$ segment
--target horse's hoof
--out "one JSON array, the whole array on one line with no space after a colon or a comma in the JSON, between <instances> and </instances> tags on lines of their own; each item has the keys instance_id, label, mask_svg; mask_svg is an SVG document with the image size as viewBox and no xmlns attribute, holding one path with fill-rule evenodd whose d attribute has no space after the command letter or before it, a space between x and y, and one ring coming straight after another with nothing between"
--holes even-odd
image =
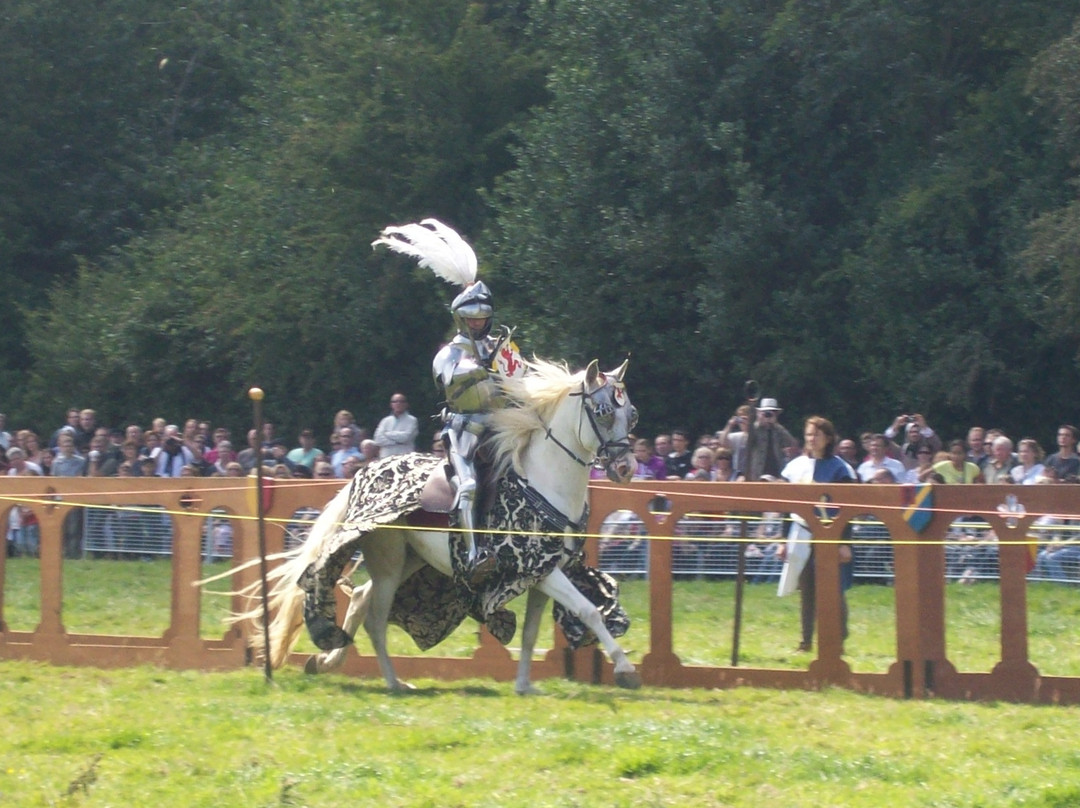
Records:
<instances>
[{"instance_id":1,"label":"horse's hoof","mask_svg":"<svg viewBox=\"0 0 1080 808\"><path fill-rule=\"evenodd\" d=\"M543 691L536 687L530 683L524 687L515 687L515 693L520 696L538 696L543 695Z\"/></svg>"},{"instance_id":2,"label":"horse's hoof","mask_svg":"<svg viewBox=\"0 0 1080 808\"><path fill-rule=\"evenodd\" d=\"M333 622L320 616L307 620L307 626L312 642L321 650L327 652L346 647L353 642L352 638Z\"/></svg>"},{"instance_id":3,"label":"horse's hoof","mask_svg":"<svg viewBox=\"0 0 1080 808\"><path fill-rule=\"evenodd\" d=\"M642 685L641 677L636 670L627 672L615 673L615 681L618 687L628 689L639 689Z\"/></svg>"},{"instance_id":4,"label":"horse's hoof","mask_svg":"<svg viewBox=\"0 0 1080 808\"><path fill-rule=\"evenodd\" d=\"M318 659L317 655L312 655L307 660L304 667L305 674L313 675L319 673L318 666Z\"/></svg>"},{"instance_id":5,"label":"horse's hoof","mask_svg":"<svg viewBox=\"0 0 1080 808\"><path fill-rule=\"evenodd\" d=\"M389 691L393 693L409 693L417 689L412 685L410 683L399 680L393 684L388 686Z\"/></svg>"}]
</instances>

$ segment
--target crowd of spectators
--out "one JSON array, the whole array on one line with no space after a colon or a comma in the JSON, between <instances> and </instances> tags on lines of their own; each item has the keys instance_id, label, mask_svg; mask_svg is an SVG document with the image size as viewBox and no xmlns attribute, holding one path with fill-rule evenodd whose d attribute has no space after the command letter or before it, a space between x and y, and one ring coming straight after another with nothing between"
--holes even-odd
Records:
<instances>
[{"instance_id":1,"label":"crowd of spectators","mask_svg":"<svg viewBox=\"0 0 1080 808\"><path fill-rule=\"evenodd\" d=\"M261 433L249 428L241 445L235 443L230 428L189 417L181 426L156 417L150 425L130 424L112 427L100 424L95 410L70 408L63 423L45 437L29 429L8 430L6 414L0 413L0 475L127 477L243 477L251 473L260 462L268 475L289 478L347 478L377 457L414 450L418 431L418 420L407 411L407 398L398 392L391 399L391 413L380 421L373 434L358 425L349 410L336 412L322 449L312 428L303 427L293 441L277 435L275 423L264 421ZM442 444L432 444L432 451L442 451Z\"/></svg>"},{"instance_id":2,"label":"crowd of spectators","mask_svg":"<svg viewBox=\"0 0 1080 808\"><path fill-rule=\"evenodd\" d=\"M963 438L942 439L922 414L899 414L881 431L839 437L835 453L849 465L858 483L1019 484L1077 483L1080 479L1080 454L1076 453L1080 430L1069 424L1061 424L1054 433L1055 451L1047 455L1038 440L1027 436L1014 440L999 428L970 427ZM781 424L782 409L775 399L764 398L755 406L748 404L738 407L721 429L692 438L685 429L658 434L652 440L638 435L633 444L638 464L636 479L717 481L778 481L785 466L805 451L801 441ZM784 540L781 514L767 513L739 519L709 518L687 523L682 535L718 538L746 535L755 541L745 547L753 581L775 580L780 568L778 557ZM957 543L948 547L949 577L966 584L974 581L983 572L996 575L997 553L996 538L981 519L961 516L950 533ZM1044 517L1038 525L1042 542L1036 573L1052 579L1073 578L1080 567L1080 543L1069 525L1054 517ZM886 582L891 574L891 549L887 544L888 534L876 519L853 520L852 537L858 544L861 568L881 573L880 582ZM702 570L709 566L708 552L718 556L731 549L711 542L677 541L673 549L675 569ZM602 549L612 557L636 553L639 559L630 566L643 564L644 541L627 537L604 542ZM639 525L614 518L608 532L628 537L641 530Z\"/></svg>"},{"instance_id":3,"label":"crowd of spectators","mask_svg":"<svg viewBox=\"0 0 1080 808\"><path fill-rule=\"evenodd\" d=\"M274 423L264 422L261 434L250 428L239 445L228 428L193 418L173 425L158 417L148 425L104 426L93 409L68 409L64 423L45 436L28 429L10 429L0 412L0 475L26 475L143 477L248 476L261 461L266 475L289 478L347 479L377 457L415 450L419 427L400 391L390 398L390 413L371 431L359 425L348 409L336 412L322 443L313 428L303 427L292 441L278 435ZM1072 483L1080 481L1079 429L1067 423L1054 432L1055 451L1047 456L1038 440L1030 437L1012 438L999 429L971 426L964 437L943 441L922 414L900 414L882 432L867 432L838 439L836 454L851 466L856 478L862 483ZM649 437L633 436L633 450L638 463L635 479L717 481L778 480L785 464L803 452L801 442L781 424L782 409L774 398L738 407L721 429L693 438L687 430L677 429ZM761 543L747 547L748 556L761 559L761 569L773 573L778 565L775 555L781 538L777 520L765 518L759 524ZM32 511L12 508L7 531L33 541ZM1051 571L1072 560L1073 547L1048 546L1040 556L1040 567ZM442 455L442 442L435 438L427 449ZM965 569L972 567L970 553L955 562ZM732 522L722 528L733 536L740 527ZM988 552L984 541L970 552ZM680 551L701 552L689 542Z\"/></svg>"},{"instance_id":4,"label":"crowd of spectators","mask_svg":"<svg viewBox=\"0 0 1080 808\"><path fill-rule=\"evenodd\" d=\"M45 438L28 429L7 430L6 416L0 412L0 473L63 476L246 476L260 460L274 476L346 478L377 457L414 451L419 428L403 394L395 392L390 401L391 411L372 432L358 424L350 410L338 410L322 445L312 428L302 428L293 440L279 436L272 421L262 424L262 435L248 429L242 446L234 442L230 429L191 417L180 426L157 417L150 425L104 426L93 409L69 409L65 421ZM1066 423L1055 432L1056 451L1048 455L1035 437L1011 438L1000 429L972 426L964 437L943 442L922 414L899 415L882 431L840 438L836 453L850 465L861 482L1017 483L1080 482L1079 429ZM784 464L802 453L801 443L779 422L782 411L775 399L765 398L755 407L741 405L721 429L693 438L687 430L677 429L653 437L633 436L633 450L638 462L636 479L681 479L707 481L776 480ZM441 454L443 447L434 439L430 450Z\"/></svg>"},{"instance_id":5,"label":"crowd of spectators","mask_svg":"<svg viewBox=\"0 0 1080 808\"><path fill-rule=\"evenodd\" d=\"M881 432L865 431L839 440L836 453L852 467L860 482L915 483L1009 483L1080 482L1080 455L1076 452L1080 429L1064 423L1055 432L1056 451L1048 455L1036 438L1024 437L1014 441L999 428L970 427L965 437L944 442L921 414L900 415ZM781 467L802 453L801 442L778 422L782 410L774 399L763 399L760 407L741 406L720 430L699 435L694 442L687 431L679 429L650 438L634 436L634 452L638 462L637 479L740 481L751 480L778 480Z\"/></svg>"}]
</instances>

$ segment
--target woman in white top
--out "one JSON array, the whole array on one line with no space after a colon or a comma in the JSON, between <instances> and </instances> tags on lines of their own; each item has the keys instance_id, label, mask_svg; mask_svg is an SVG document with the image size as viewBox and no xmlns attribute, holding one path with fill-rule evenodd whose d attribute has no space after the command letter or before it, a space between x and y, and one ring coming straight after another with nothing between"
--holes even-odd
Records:
<instances>
[{"instance_id":1,"label":"woman in white top","mask_svg":"<svg viewBox=\"0 0 1080 808\"><path fill-rule=\"evenodd\" d=\"M1010 469L1010 475L1014 483L1025 484L1035 484L1043 473L1045 467L1042 463L1044 452L1036 440L1029 438L1025 438L1018 441L1017 454L1020 464Z\"/></svg>"}]
</instances>

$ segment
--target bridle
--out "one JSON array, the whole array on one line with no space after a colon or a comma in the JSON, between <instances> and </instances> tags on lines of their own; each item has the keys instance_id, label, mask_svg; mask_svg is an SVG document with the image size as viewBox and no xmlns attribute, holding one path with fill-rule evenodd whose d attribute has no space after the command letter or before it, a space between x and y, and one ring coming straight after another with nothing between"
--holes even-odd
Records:
<instances>
[{"instance_id":1,"label":"bridle","mask_svg":"<svg viewBox=\"0 0 1080 808\"><path fill-rule=\"evenodd\" d=\"M578 464L586 468L594 466L607 469L632 450L628 436L618 440L605 439L604 432L609 432L615 423L616 410L624 406L630 406L627 431L632 429L637 420L637 411L625 396L625 389L620 382L605 379L604 383L591 393L586 392L584 380L580 390L568 395L582 398L582 409L598 444L597 452L591 460L585 460L556 437L550 427L541 420L546 436ZM578 436L581 443L582 417L579 411ZM608 400L600 400L601 393L608 393Z\"/></svg>"}]
</instances>

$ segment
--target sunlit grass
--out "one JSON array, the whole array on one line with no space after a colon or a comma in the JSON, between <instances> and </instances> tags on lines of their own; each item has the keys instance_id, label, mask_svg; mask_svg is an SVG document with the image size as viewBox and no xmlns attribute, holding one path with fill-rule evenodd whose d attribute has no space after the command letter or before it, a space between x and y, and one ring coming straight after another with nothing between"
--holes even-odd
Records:
<instances>
[{"instance_id":1,"label":"sunlit grass","mask_svg":"<svg viewBox=\"0 0 1080 808\"><path fill-rule=\"evenodd\" d=\"M27 662L0 662L0 804L16 806L339 806L343 804L390 806L762 806L974 806L1069 806L1080 804L1080 770L1075 709L1037 706L908 701L838 691L670 690L650 688L629 692L559 680L543 682L548 697L518 699L509 683L419 681L415 695L388 696L380 683L335 676L309 677L294 669L279 672L268 686L257 669L211 674L139 668L111 671L51 667Z\"/></svg>"}]
</instances>

